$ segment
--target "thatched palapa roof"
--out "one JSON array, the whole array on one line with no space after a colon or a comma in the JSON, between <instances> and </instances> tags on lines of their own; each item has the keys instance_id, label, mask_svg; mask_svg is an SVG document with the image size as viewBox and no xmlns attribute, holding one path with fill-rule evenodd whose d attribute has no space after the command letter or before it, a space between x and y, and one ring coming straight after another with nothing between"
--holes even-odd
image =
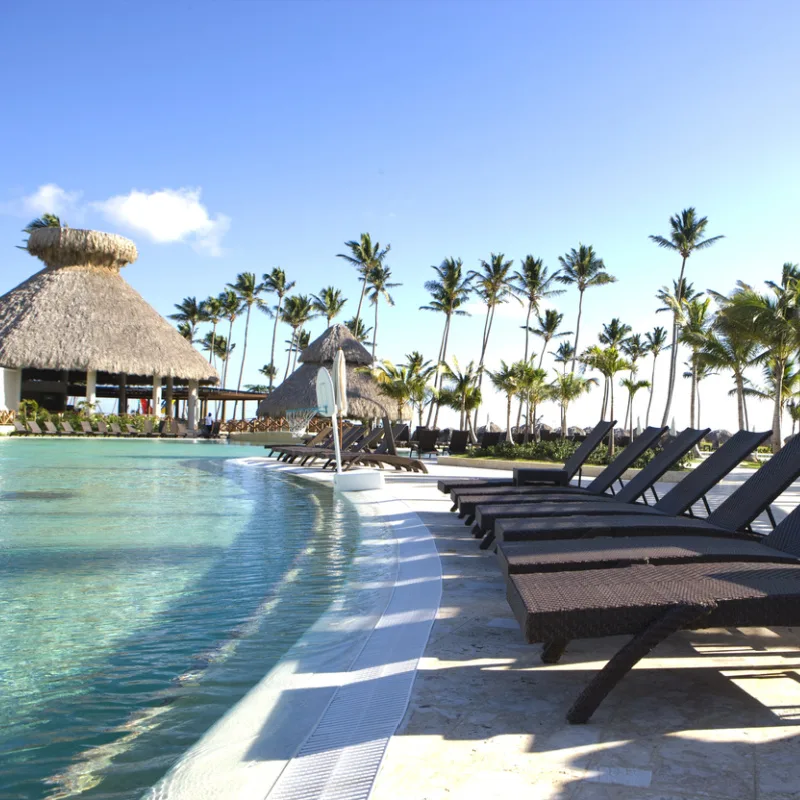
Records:
<instances>
[{"instance_id":1,"label":"thatched palapa roof","mask_svg":"<svg viewBox=\"0 0 800 800\"><path fill-rule=\"evenodd\" d=\"M344 325L335 325L329 328L303 351L299 358L302 365L258 405L258 415L279 418L291 409L316 407L316 378L319 367L324 366L331 369L337 350L342 348L347 366L349 418L369 418L383 415L382 407L392 403L382 392L378 384L370 375L355 371L360 366L366 366L372 363L372 357Z\"/></svg>"},{"instance_id":2,"label":"thatched palapa roof","mask_svg":"<svg viewBox=\"0 0 800 800\"><path fill-rule=\"evenodd\" d=\"M122 278L119 269L137 259L135 243L121 236L93 231L54 227L35 230L28 240L28 251L42 260L46 267L0 298L0 367L66 370L90 370L139 376L157 375L214 383L218 381L217 371L191 345Z\"/></svg>"}]
</instances>

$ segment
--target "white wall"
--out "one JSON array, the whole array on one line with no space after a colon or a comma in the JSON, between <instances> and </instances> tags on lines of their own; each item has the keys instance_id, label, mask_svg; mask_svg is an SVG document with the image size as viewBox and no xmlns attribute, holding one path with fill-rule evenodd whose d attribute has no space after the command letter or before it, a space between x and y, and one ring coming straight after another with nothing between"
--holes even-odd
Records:
<instances>
[{"instance_id":1,"label":"white wall","mask_svg":"<svg viewBox=\"0 0 800 800\"><path fill-rule=\"evenodd\" d=\"M8 410L17 411L21 396L21 370L4 369L0 367L0 411L4 411Z\"/></svg>"}]
</instances>

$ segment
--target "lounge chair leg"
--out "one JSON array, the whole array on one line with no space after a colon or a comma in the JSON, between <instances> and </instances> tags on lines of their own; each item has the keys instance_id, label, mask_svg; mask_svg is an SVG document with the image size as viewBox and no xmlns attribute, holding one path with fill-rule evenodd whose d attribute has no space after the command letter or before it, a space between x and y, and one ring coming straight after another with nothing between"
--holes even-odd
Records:
<instances>
[{"instance_id":1,"label":"lounge chair leg","mask_svg":"<svg viewBox=\"0 0 800 800\"><path fill-rule=\"evenodd\" d=\"M481 538L484 536L484 532L481 527L477 523L473 527L471 532L474 538Z\"/></svg>"},{"instance_id":2,"label":"lounge chair leg","mask_svg":"<svg viewBox=\"0 0 800 800\"><path fill-rule=\"evenodd\" d=\"M450 509L450 511L451 513L456 511L458 508L458 504L459 503L455 502Z\"/></svg>"},{"instance_id":3,"label":"lounge chair leg","mask_svg":"<svg viewBox=\"0 0 800 800\"><path fill-rule=\"evenodd\" d=\"M542 650L541 657L542 662L548 664L553 664L558 663L566 648L569 642L569 639L553 639L545 643Z\"/></svg>"},{"instance_id":4,"label":"lounge chair leg","mask_svg":"<svg viewBox=\"0 0 800 800\"><path fill-rule=\"evenodd\" d=\"M480 544L480 549L485 550L489 549L495 541L495 534L492 532L487 532L483 538Z\"/></svg>"},{"instance_id":5,"label":"lounge chair leg","mask_svg":"<svg viewBox=\"0 0 800 800\"><path fill-rule=\"evenodd\" d=\"M656 646L678 630L685 628L699 618L708 614L715 606L711 605L681 605L673 607L657 619L620 649L586 687L568 712L567 719L572 725L586 723L608 694L633 667Z\"/></svg>"},{"instance_id":6,"label":"lounge chair leg","mask_svg":"<svg viewBox=\"0 0 800 800\"><path fill-rule=\"evenodd\" d=\"M466 526L470 526L474 523L475 519L475 517L474 513L472 513L467 516L465 520L465 524Z\"/></svg>"}]
</instances>

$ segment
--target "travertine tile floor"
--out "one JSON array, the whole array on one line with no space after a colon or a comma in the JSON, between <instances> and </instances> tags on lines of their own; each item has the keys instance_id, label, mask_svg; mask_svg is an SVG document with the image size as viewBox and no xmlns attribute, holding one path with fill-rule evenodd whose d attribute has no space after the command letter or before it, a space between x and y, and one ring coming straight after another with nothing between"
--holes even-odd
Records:
<instances>
[{"instance_id":1,"label":"travertine tile floor","mask_svg":"<svg viewBox=\"0 0 800 800\"><path fill-rule=\"evenodd\" d=\"M390 744L373 792L372 800L439 800L445 798L554 798L575 800L796 800L800 797L800 632L786 629L712 630L675 635L630 673L586 726L566 724L565 712L590 677L621 646L621 638L573 642L560 665L544 666L539 659L539 647L525 644L505 599L504 584L493 555L481 552L465 526L449 511L450 501L436 490L436 479L449 471L432 465L430 477L388 477L389 489L412 507L433 532L443 566L443 600L419 671L405 720ZM800 496L793 486L777 506L790 510ZM750 471L735 472L719 494L730 492Z\"/></svg>"}]
</instances>

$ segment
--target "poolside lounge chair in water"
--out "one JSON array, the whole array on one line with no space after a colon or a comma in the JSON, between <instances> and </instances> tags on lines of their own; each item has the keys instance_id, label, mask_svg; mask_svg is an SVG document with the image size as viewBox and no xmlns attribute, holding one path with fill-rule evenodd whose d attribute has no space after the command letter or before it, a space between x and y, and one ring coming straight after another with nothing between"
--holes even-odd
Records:
<instances>
[{"instance_id":1,"label":"poolside lounge chair in water","mask_svg":"<svg viewBox=\"0 0 800 800\"><path fill-rule=\"evenodd\" d=\"M20 435L30 435L30 431L26 428L21 421L15 419L13 423L15 430L15 434Z\"/></svg>"},{"instance_id":2,"label":"poolside lounge chair in water","mask_svg":"<svg viewBox=\"0 0 800 800\"><path fill-rule=\"evenodd\" d=\"M587 487L583 488L570 485L564 486L543 486L531 485L486 487L475 491L467 487L453 489L450 494L454 502L453 510L458 509L460 517L467 517L467 524L471 524L474 517L474 509L477 504L492 502L494 497L499 502L522 502L514 498L519 497L546 495L550 497L562 496L587 497L599 497L609 492L614 493L614 484L618 482L624 487L622 479L624 474L644 452L655 445L667 428L649 427L626 448L620 452L612 462L601 471Z\"/></svg>"},{"instance_id":3,"label":"poolside lounge chair in water","mask_svg":"<svg viewBox=\"0 0 800 800\"><path fill-rule=\"evenodd\" d=\"M577 473L579 488L582 480L582 468L586 461L614 426L617 420L605 421L601 420L584 439L576 450L565 462L563 467L545 468L516 468L512 479L492 479L452 480L446 479L438 481L439 490L448 494L457 489L476 489L480 488L519 485L553 484L566 487Z\"/></svg>"},{"instance_id":4,"label":"poolside lounge chair in water","mask_svg":"<svg viewBox=\"0 0 800 800\"><path fill-rule=\"evenodd\" d=\"M69 422L65 420L61 420L61 425L63 434L68 435L85 435L85 431L81 430L77 431L74 430Z\"/></svg>"},{"instance_id":5,"label":"poolside lounge chair in water","mask_svg":"<svg viewBox=\"0 0 800 800\"><path fill-rule=\"evenodd\" d=\"M44 435L44 433L41 429L35 420L28 421L28 426L32 434L37 435Z\"/></svg>"},{"instance_id":6,"label":"poolside lounge chair in water","mask_svg":"<svg viewBox=\"0 0 800 800\"><path fill-rule=\"evenodd\" d=\"M752 522L764 512L774 527L776 522L769 505L800 476L800 438L793 439L731 494L706 518L673 517L650 513L595 516L577 516L558 518L500 519L493 524L497 542L529 542L560 539L593 539L597 537L628 537L661 536L678 537L700 535L760 539L760 535L752 532Z\"/></svg>"},{"instance_id":7,"label":"poolside lounge chair in water","mask_svg":"<svg viewBox=\"0 0 800 800\"><path fill-rule=\"evenodd\" d=\"M46 433L50 435L55 435L57 436L62 434L51 421L48 420L43 423L44 424Z\"/></svg>"},{"instance_id":8,"label":"poolside lounge chair in water","mask_svg":"<svg viewBox=\"0 0 800 800\"><path fill-rule=\"evenodd\" d=\"M476 536L488 534L490 538L481 544L484 549L490 545L493 538L491 534L495 520L503 518L523 518L564 517L574 515L585 515L659 513L646 503L646 492L651 491L658 500L654 485L673 465L687 454L710 430L689 428L674 438L614 496L602 495L596 498L578 497L571 495L546 494L529 496L511 495L515 501L511 503L496 502L501 499L493 495L490 502L476 506L473 511L476 522L474 532ZM714 461L710 467L706 466L688 485L699 485L706 474L710 476L702 485L714 486L753 449L740 452L730 448L725 453L727 458ZM763 434L749 434L739 441L763 441ZM694 496L690 505L704 497L705 491Z\"/></svg>"},{"instance_id":9,"label":"poolside lounge chair in water","mask_svg":"<svg viewBox=\"0 0 800 800\"><path fill-rule=\"evenodd\" d=\"M306 465L309 461L312 465L318 457L323 456L327 459L333 450L333 435L331 435L329 444L309 447L296 447L284 452L283 460L289 463L293 463L299 460L300 465ZM364 426L360 425L345 429L342 434L340 445L341 450L345 451L356 445L367 434Z\"/></svg>"},{"instance_id":10,"label":"poolside lounge chair in water","mask_svg":"<svg viewBox=\"0 0 800 800\"><path fill-rule=\"evenodd\" d=\"M306 451L310 448L315 447L333 447L333 429L329 426L319 432L304 444L265 445L265 448L270 450L272 455L276 455L279 460L286 460L286 457L289 453Z\"/></svg>"}]
</instances>

